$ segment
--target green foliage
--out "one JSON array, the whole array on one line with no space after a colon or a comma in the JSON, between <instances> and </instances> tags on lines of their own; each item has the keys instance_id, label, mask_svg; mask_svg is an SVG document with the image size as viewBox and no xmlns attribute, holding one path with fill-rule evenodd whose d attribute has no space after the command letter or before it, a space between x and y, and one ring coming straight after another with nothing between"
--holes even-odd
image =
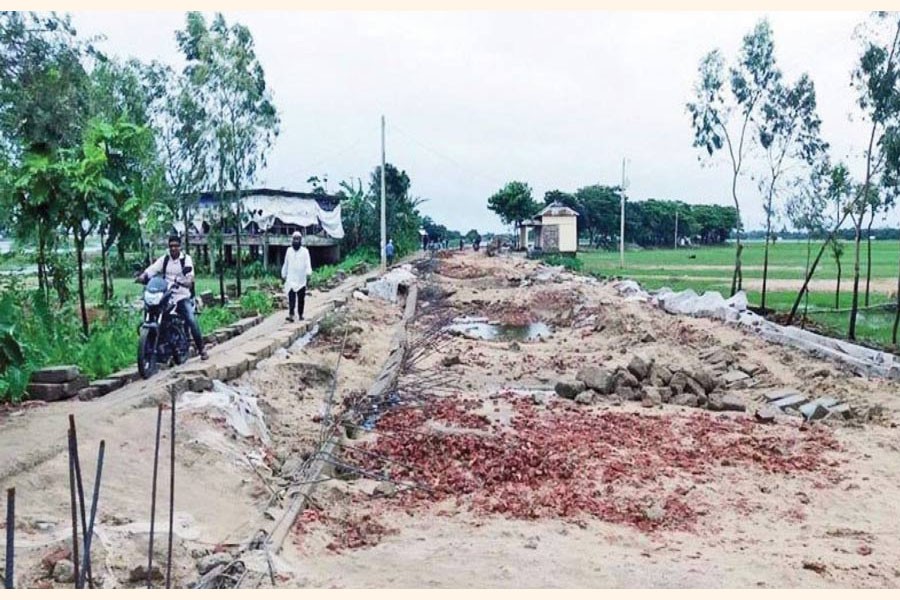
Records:
<instances>
[{"instance_id":1,"label":"green foliage","mask_svg":"<svg viewBox=\"0 0 900 600\"><path fill-rule=\"evenodd\" d=\"M269 315L273 310L273 301L269 294L256 290L252 290L244 293L240 299L240 305L243 310L254 312L261 315Z\"/></svg>"},{"instance_id":2,"label":"green foliage","mask_svg":"<svg viewBox=\"0 0 900 600\"><path fill-rule=\"evenodd\" d=\"M380 263L380 255L375 249L369 248L360 248L353 252L336 265L324 265L313 271L308 280L308 287L311 289L318 289L328 285L339 271L349 274L360 269L367 269Z\"/></svg>"},{"instance_id":3,"label":"green foliage","mask_svg":"<svg viewBox=\"0 0 900 600\"><path fill-rule=\"evenodd\" d=\"M224 194L227 186L233 199L238 225L243 225L241 190L254 182L259 169L265 165L266 156L279 133L280 121L263 68L256 54L253 36L247 27L238 23L229 25L221 13L216 13L209 25L200 12L189 12L187 16L185 29L176 32L176 39L186 61L184 75L203 115L208 136L204 152L208 152L208 163L213 165L215 188L220 194ZM242 269L240 237L237 241L237 289L240 296Z\"/></svg>"},{"instance_id":4,"label":"green foliage","mask_svg":"<svg viewBox=\"0 0 900 600\"><path fill-rule=\"evenodd\" d=\"M542 262L551 266L562 266L570 270L578 272L583 270L584 266L583 261L577 257L556 254L542 256Z\"/></svg>"},{"instance_id":5,"label":"green foliage","mask_svg":"<svg viewBox=\"0 0 900 600\"><path fill-rule=\"evenodd\" d=\"M208 307L198 314L198 323L202 332L208 333L237 321L238 319L234 312L226 308L220 307Z\"/></svg>"},{"instance_id":6,"label":"green foliage","mask_svg":"<svg viewBox=\"0 0 900 600\"><path fill-rule=\"evenodd\" d=\"M83 336L78 314L70 304L57 308L51 307L42 293L36 290L28 290L16 280L7 280L0 294L0 315L4 323L15 323L14 336L21 349L21 356L12 364L0 369L0 399L20 400L23 396L32 372L47 365L76 364L85 376L92 379L100 378L131 364L135 358L138 319L133 308L125 304L109 306L94 319L90 337Z\"/></svg>"},{"instance_id":7,"label":"green foliage","mask_svg":"<svg viewBox=\"0 0 900 600\"><path fill-rule=\"evenodd\" d=\"M488 208L497 214L504 223L518 226L521 222L530 218L540 210L540 206L533 200L531 187L527 184L519 181L511 181L488 199Z\"/></svg>"}]
</instances>

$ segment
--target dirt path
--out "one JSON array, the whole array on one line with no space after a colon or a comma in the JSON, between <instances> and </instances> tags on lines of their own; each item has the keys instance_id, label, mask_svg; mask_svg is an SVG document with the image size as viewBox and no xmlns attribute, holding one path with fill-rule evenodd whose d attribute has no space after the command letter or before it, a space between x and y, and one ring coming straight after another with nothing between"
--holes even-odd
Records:
<instances>
[{"instance_id":1,"label":"dirt path","mask_svg":"<svg viewBox=\"0 0 900 600\"><path fill-rule=\"evenodd\" d=\"M719 322L673 316L619 295L613 287L510 257L494 257L446 252L437 265L420 264L418 313L408 332L409 353L389 408L365 428L343 436L339 462L319 482L280 552L272 551L272 574L278 587L890 587L900 586L900 432L900 383L852 376L835 365L766 342ZM259 576L246 581L270 587L266 557L238 551L261 528L268 531L290 500L285 493L322 437L322 416L338 363L334 410L358 404L383 364L402 313L402 306L356 294L321 321L318 335L283 349L219 391L180 395L177 432L175 582L191 585L211 563L232 565L238 557ZM64 440L66 412L77 410L83 454L91 454L101 436L108 444L96 562L105 587L140 587L146 556L155 402L142 383L95 403L28 410L0 425L0 466L16 474L0 480L19 489L20 585L71 587L54 581L50 568L62 558L69 533L65 453L42 450ZM760 424L752 417L764 391L788 386L810 397L829 395L851 404L858 418L803 426L796 416ZM649 383L664 367L670 374L710 372L716 389L708 395L747 407L745 412L715 412L690 406L685 394L651 402ZM584 393L577 403L554 392L559 381L571 386L587 367L613 371L633 364L637 355L652 364L636 389L620 378L613 394ZM221 362L260 341L248 338L221 345ZM286 326L280 314L266 322L258 336L278 336ZM722 390L723 376L740 368L753 375ZM164 536L158 538L156 564L164 559ZM93 458L83 457L85 471L92 473ZM13 453L41 457L25 463ZM156 530L166 530L164 507ZM711 366L722 355L728 369Z\"/></svg>"},{"instance_id":2,"label":"dirt path","mask_svg":"<svg viewBox=\"0 0 900 600\"><path fill-rule=\"evenodd\" d=\"M769 278L767 284L767 291L783 291L798 292L803 283L804 279ZM897 289L897 280L892 278L873 278L870 283L871 292L896 295ZM717 282L730 287L732 277L698 276L681 274L673 272L670 277L687 282L694 281ZM819 292L835 292L836 279L813 279L808 286L810 291ZM743 280L743 286L744 290L762 291L762 278L745 278ZM844 278L842 282L842 293L849 293L852 289L852 279ZM865 286L864 278L860 283L860 290L864 291Z\"/></svg>"},{"instance_id":3,"label":"dirt path","mask_svg":"<svg viewBox=\"0 0 900 600\"><path fill-rule=\"evenodd\" d=\"M554 329L550 338L537 341L454 337L424 362L450 365L454 390L436 397L421 389L426 409L397 409L359 443L412 463L411 469L383 466L399 480L416 479L439 490L437 497L401 491L394 497L371 496L376 482L364 479L326 483L316 496L317 507L304 514L286 556L294 572L288 585L355 587L828 587L837 586L894 587L900 584L897 492L900 487L900 436L894 422L900 404L898 383L850 376L835 367L715 322L676 317L621 298L612 288L571 277L541 281L532 262L469 255L446 258L431 283L453 292L446 309L454 316L483 316L499 324L544 321ZM649 408L620 398L582 406L553 393L555 381L570 379L585 365L626 366L636 353L677 370L703 368L701 356L716 348L733 353L737 361L759 367L754 386L730 391L752 409L760 404L761 390L789 385L811 396L829 394L858 405L888 411L884 421L799 427L800 420L788 418L771 425L758 424L749 416L666 404ZM553 473L574 463L576 471L566 478ZM519 473L504 479L507 468Z\"/></svg>"},{"instance_id":4,"label":"dirt path","mask_svg":"<svg viewBox=\"0 0 900 600\"><path fill-rule=\"evenodd\" d=\"M77 423L85 485L90 494L99 440L106 440L106 455L98 516L99 543L95 543L96 559L108 587L131 587L143 583L132 577L132 571L146 561L154 435L158 403L169 405L170 393L165 388L182 373L206 369L215 371L241 351L284 336L305 325L285 323L286 311L278 311L258 326L233 339L211 348L209 361L190 360L186 365L129 385L92 402L60 402L28 407L9 414L0 425L0 488L17 488L17 586L47 586L53 579L39 561L64 548L64 540L70 539L68 469L66 445L67 415L74 414ZM178 585L186 585L197 577L191 553L246 540L258 524L268 500L268 491L259 473L271 474L277 446L262 444L254 437L245 440L226 425L227 414L207 408L192 409L186 406L178 411L175 527L176 537L174 578ZM301 341L292 353L282 350L259 364L252 377L265 377L264 373L279 373L258 402L263 403L273 394L286 402L297 401L296 390L304 388L303 369L293 373L282 365L293 355L304 355ZM365 276L351 278L331 291L311 294L307 301L307 317L322 317L336 299L346 299ZM167 532L169 410L164 413L157 532ZM164 561L165 537L156 538L156 564ZM245 386L247 376L234 382L238 389ZM322 362L330 365L334 357L325 355ZM66 580L60 586L72 587Z\"/></svg>"}]
</instances>

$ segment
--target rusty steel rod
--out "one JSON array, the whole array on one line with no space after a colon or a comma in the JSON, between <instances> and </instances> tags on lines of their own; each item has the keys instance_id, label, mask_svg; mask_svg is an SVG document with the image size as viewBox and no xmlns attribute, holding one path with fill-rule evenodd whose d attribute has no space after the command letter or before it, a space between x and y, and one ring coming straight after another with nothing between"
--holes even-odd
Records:
<instances>
[{"instance_id":1,"label":"rusty steel rod","mask_svg":"<svg viewBox=\"0 0 900 600\"><path fill-rule=\"evenodd\" d=\"M148 556L147 579L147 589L152 588L152 570L155 527L156 500L157 492L158 466L163 405L159 403L158 408L156 431L152 480L151 505L150 526Z\"/></svg>"},{"instance_id":2,"label":"rusty steel rod","mask_svg":"<svg viewBox=\"0 0 900 600\"><path fill-rule=\"evenodd\" d=\"M81 587L84 587L85 572L87 575L87 581L90 588L94 590L94 584L92 575L91 558L91 550L94 527L97 511L102 473L102 469L105 455L105 440L101 440L99 447L98 458L93 491L90 517L85 535L84 549L83 554L83 566L81 574L82 578Z\"/></svg>"},{"instance_id":3,"label":"rusty steel rod","mask_svg":"<svg viewBox=\"0 0 900 600\"><path fill-rule=\"evenodd\" d=\"M87 524L84 488L79 455L78 452L77 431L73 414L69 414L69 422L73 440L73 451L78 500L82 534L85 535L87 531ZM78 587L83 588L83 580ZM86 541L82 540L82 549ZM92 579L90 572L87 578ZM77 579L75 583L79 583Z\"/></svg>"},{"instance_id":4,"label":"rusty steel rod","mask_svg":"<svg viewBox=\"0 0 900 600\"><path fill-rule=\"evenodd\" d=\"M68 431L69 482L70 484L70 496L72 527L72 559L75 584L76 588L78 587L79 573L79 563L78 559L79 555L78 542L78 515L75 472L74 447L74 433L71 427Z\"/></svg>"},{"instance_id":5,"label":"rusty steel rod","mask_svg":"<svg viewBox=\"0 0 900 600\"><path fill-rule=\"evenodd\" d=\"M166 575L166 589L171 589L171 578L173 547L174 525L174 504L175 482L175 467L176 459L175 455L176 447L176 401L173 395L171 403L171 422L170 445L170 478L169 501L169 524Z\"/></svg>"},{"instance_id":6,"label":"rusty steel rod","mask_svg":"<svg viewBox=\"0 0 900 600\"><path fill-rule=\"evenodd\" d=\"M6 544L4 585L5 589L14 589L14 549L15 527L15 487L7 489L6 531Z\"/></svg>"}]
</instances>

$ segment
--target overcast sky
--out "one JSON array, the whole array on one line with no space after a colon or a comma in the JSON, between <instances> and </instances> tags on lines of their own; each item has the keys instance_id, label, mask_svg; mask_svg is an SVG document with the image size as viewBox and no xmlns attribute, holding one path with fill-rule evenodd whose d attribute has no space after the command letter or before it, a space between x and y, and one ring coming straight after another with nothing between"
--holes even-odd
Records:
<instances>
[{"instance_id":1,"label":"overcast sky","mask_svg":"<svg viewBox=\"0 0 900 600\"><path fill-rule=\"evenodd\" d=\"M250 27L282 120L282 132L257 185L305 191L308 176L327 174L329 191L335 191L340 180L360 177L367 184L370 170L380 162L380 114L387 118L387 158L410 175L413 195L428 198L421 211L453 229L501 230L500 221L486 207L486 199L509 179L528 181L539 201L550 188L571 191L591 183L619 184L623 157L628 157L629 199L678 199L691 203L730 203L730 172L724 159L706 167L699 162L684 104L690 100L700 57L717 46L733 58L742 38L759 18L768 17L774 31L777 59L788 80L807 70L816 84L823 133L837 159L858 154L866 139L865 125L850 118L856 102L849 75L859 52L853 29L867 17L861 13L616 13L594 12L518 13L393 13L253 12L225 14L229 22L238 21ZM181 68L173 32L184 25L183 13L74 13L80 34L105 34L104 49L111 54L161 60ZM764 219L756 184L747 179L742 186L745 225L755 229Z\"/></svg>"}]
</instances>

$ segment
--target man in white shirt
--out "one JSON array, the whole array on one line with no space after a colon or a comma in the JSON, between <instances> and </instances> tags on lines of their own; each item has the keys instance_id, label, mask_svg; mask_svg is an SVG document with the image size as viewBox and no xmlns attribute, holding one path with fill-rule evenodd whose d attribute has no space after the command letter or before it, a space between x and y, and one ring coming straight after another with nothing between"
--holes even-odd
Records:
<instances>
[{"instance_id":1,"label":"man in white shirt","mask_svg":"<svg viewBox=\"0 0 900 600\"><path fill-rule=\"evenodd\" d=\"M287 249L281 273L284 284L284 289L288 296L289 306L289 314L286 321L294 322L294 310L296 305L299 320L303 320L307 279L312 270L310 256L307 248L302 245L302 234L298 231L292 235L292 245Z\"/></svg>"},{"instance_id":2,"label":"man in white shirt","mask_svg":"<svg viewBox=\"0 0 900 600\"><path fill-rule=\"evenodd\" d=\"M192 296L192 291L194 283L194 276L192 260L189 256L181 251L181 241L179 236L171 235L168 242L170 252L162 256L148 267L135 281L145 283L156 274L162 273L163 277L170 283L179 285L173 290L172 299L176 304L178 313L186 320L192 337L202 360L208 359L208 355L204 348L203 338L194 311L194 304Z\"/></svg>"}]
</instances>

